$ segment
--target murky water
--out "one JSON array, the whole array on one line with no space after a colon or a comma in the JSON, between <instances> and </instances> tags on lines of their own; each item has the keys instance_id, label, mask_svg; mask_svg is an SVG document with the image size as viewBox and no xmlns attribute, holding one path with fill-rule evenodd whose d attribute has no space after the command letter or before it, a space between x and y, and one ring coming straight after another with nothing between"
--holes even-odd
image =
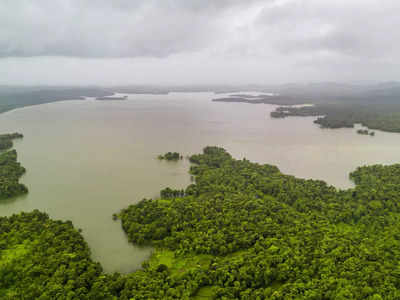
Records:
<instances>
[{"instance_id":1,"label":"murky water","mask_svg":"<svg viewBox=\"0 0 400 300\"><path fill-rule=\"evenodd\" d=\"M87 100L67 101L23 108L0 115L0 132L19 131L25 135L24 139L15 143L20 162L28 169L22 180L30 190L27 196L0 202L0 214L7 215L21 211L30 211L37 208L48 213L53 218L73 221L75 226L83 229L83 235L91 247L94 259L100 261L106 271L130 272L138 268L151 250L136 247L128 243L119 223L112 220L112 214L144 197L155 197L162 188L168 186L180 188L189 184L188 161L173 163L156 160L156 155L170 151L177 151L187 155L200 152L205 145L222 145L236 158L245 157L254 161L277 165L282 172L305 178L322 179L340 188L351 187L347 173L364 164L400 162L400 135L376 131L375 137L356 134L356 129L321 129L312 122L314 118L295 117L284 119L271 119L268 114L274 109L273 105L211 102L215 95L210 93L172 93L168 95L130 95L126 101L103 101Z\"/></svg>"}]
</instances>

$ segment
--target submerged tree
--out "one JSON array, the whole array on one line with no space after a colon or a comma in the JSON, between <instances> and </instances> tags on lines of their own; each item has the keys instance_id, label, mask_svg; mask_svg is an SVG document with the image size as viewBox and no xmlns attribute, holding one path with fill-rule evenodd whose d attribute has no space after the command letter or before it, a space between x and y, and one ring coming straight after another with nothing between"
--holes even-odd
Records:
<instances>
[{"instance_id":1,"label":"submerged tree","mask_svg":"<svg viewBox=\"0 0 400 300\"><path fill-rule=\"evenodd\" d=\"M177 152L168 152L163 155L159 155L158 158L158 159L162 160L164 159L170 161L176 161L180 159L184 159L182 158L184 157Z\"/></svg>"}]
</instances>

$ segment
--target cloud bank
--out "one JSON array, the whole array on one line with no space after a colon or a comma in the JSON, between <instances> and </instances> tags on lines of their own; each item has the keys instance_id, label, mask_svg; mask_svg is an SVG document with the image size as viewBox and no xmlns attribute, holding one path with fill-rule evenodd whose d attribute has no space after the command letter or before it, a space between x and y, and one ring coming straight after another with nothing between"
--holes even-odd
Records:
<instances>
[{"instance_id":1,"label":"cloud bank","mask_svg":"<svg viewBox=\"0 0 400 300\"><path fill-rule=\"evenodd\" d=\"M86 79L87 83L104 83L116 81L123 83L210 83L215 80L219 83L267 83L272 81L321 80L377 80L400 79L399 62L399 17L400 2L393 0L338 0L334 1L314 0L217 0L149 0L145 1L133 0L43 0L39 1L21 0L2 0L0 6L0 83L26 82L75 83ZM53 74L57 68L60 74Z\"/></svg>"}]
</instances>

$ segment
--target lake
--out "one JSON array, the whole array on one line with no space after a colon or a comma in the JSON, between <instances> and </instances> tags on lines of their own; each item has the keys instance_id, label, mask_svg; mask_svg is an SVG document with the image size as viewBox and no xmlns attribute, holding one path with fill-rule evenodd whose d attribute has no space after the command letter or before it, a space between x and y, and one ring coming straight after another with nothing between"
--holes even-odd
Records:
<instances>
[{"instance_id":1,"label":"lake","mask_svg":"<svg viewBox=\"0 0 400 300\"><path fill-rule=\"evenodd\" d=\"M128 243L119 221L112 221L112 214L145 197L157 197L160 189L166 187L183 188L191 182L188 173L189 164L187 160L176 162L157 161L156 155L175 150L185 156L200 152L206 145L216 145L224 147L235 157L276 165L282 172L304 178L322 179L339 188L352 187L347 175L359 165L381 163L388 164L400 161L400 134L376 131L375 137L356 134L356 129L320 129L313 121L314 117L293 117L285 119L271 119L269 113L275 109L275 105L214 102L210 99L224 96L211 93L171 93L167 95L129 95L127 100L118 101L74 100L27 107L0 114L0 128L3 133L18 131L24 134L24 139L14 142L20 161L28 171L21 181L29 187L29 194L23 197L0 202L0 213L4 215L37 209L47 212L52 218L72 221L75 226L82 229L82 233L91 248L93 258L101 263L107 272L130 272L140 267L142 261L149 256L151 249L136 247Z\"/></svg>"}]
</instances>

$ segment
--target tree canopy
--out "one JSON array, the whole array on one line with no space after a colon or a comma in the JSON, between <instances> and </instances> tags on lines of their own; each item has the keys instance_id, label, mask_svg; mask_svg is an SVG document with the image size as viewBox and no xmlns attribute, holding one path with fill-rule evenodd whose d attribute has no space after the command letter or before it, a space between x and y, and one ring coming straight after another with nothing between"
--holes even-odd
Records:
<instances>
[{"instance_id":1,"label":"tree canopy","mask_svg":"<svg viewBox=\"0 0 400 300\"><path fill-rule=\"evenodd\" d=\"M11 197L26 193L28 191L25 185L19 183L19 179L25 172L25 168L21 166L19 162L17 162L17 153L14 149L9 151L1 152L0 155L0 199L10 198ZM24 136L19 133L14 133L10 134L0 134L0 150L7 150L13 146L12 140L17 138L21 138Z\"/></svg>"},{"instance_id":2,"label":"tree canopy","mask_svg":"<svg viewBox=\"0 0 400 300\"><path fill-rule=\"evenodd\" d=\"M79 233L70 222L52 221L46 214L35 211L0 219L0 298L11 299L97 299L340 299L400 299L400 204L400 165L384 166L380 165L360 167L349 175L357 185L348 190L338 190L322 181L300 179L283 174L275 166L253 163L245 159L234 159L222 148L206 147L202 153L189 157L192 164L190 171L196 180L183 191L166 188L160 199L145 199L122 210L118 215L130 242L141 245L153 245L156 249L151 258L143 263L143 269L127 275L105 274L99 265L91 260L89 249Z\"/></svg>"},{"instance_id":3,"label":"tree canopy","mask_svg":"<svg viewBox=\"0 0 400 300\"><path fill-rule=\"evenodd\" d=\"M183 159L183 156L177 152L168 152L163 155L159 155L158 158L159 159L161 160L176 161L180 159Z\"/></svg>"},{"instance_id":4,"label":"tree canopy","mask_svg":"<svg viewBox=\"0 0 400 300\"><path fill-rule=\"evenodd\" d=\"M22 134L18 133L14 133L10 134L0 134L0 150L6 150L13 147L13 139L22 138L23 136Z\"/></svg>"},{"instance_id":5,"label":"tree canopy","mask_svg":"<svg viewBox=\"0 0 400 300\"><path fill-rule=\"evenodd\" d=\"M236 161L223 148L207 147L202 155L193 155L190 159L194 165L190 168L197 181L186 189L184 197L173 198L168 201L147 199L122 211L121 216L123 227L131 241L138 244L150 244L163 249L170 249L178 257L209 254L212 258L207 267L202 267L206 277L196 282L195 286L212 286L213 296L219 299L393 299L400 297L399 287L400 279L397 274L400 244L398 220L399 216L399 165L362 167L351 174L357 185L354 189L338 190L322 181L300 179L283 174L274 166L252 163L245 159Z\"/></svg>"}]
</instances>

